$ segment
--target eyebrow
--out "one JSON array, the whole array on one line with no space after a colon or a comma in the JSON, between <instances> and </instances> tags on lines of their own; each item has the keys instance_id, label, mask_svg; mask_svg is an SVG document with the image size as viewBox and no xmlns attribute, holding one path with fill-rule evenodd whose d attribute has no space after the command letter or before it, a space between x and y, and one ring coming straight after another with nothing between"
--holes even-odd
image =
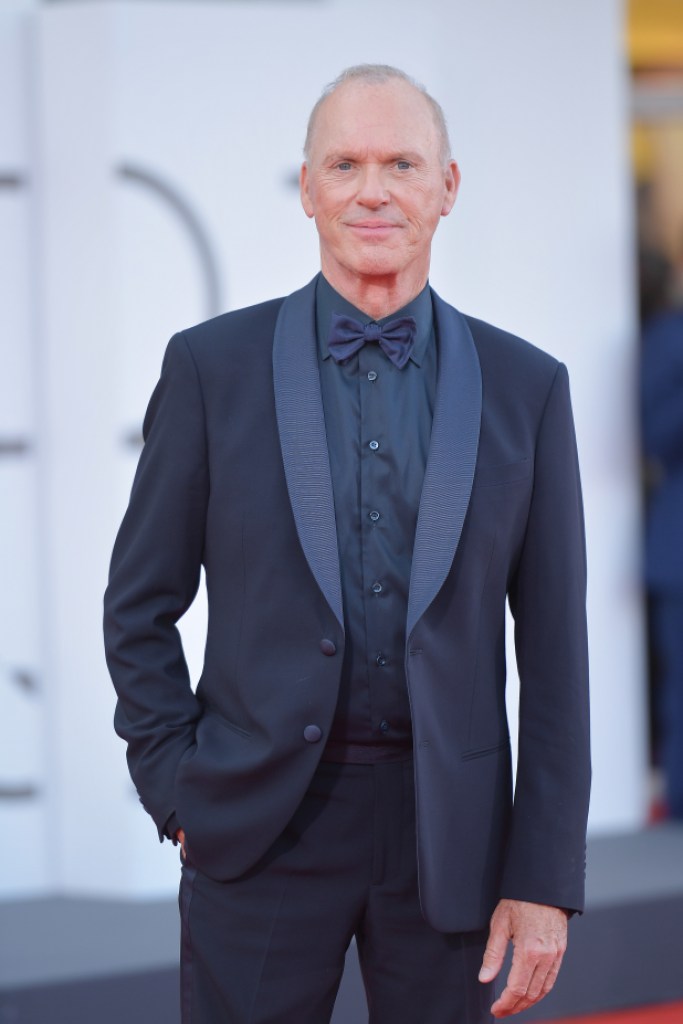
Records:
<instances>
[{"instance_id":1,"label":"eyebrow","mask_svg":"<svg viewBox=\"0 0 683 1024\"><path fill-rule=\"evenodd\" d=\"M424 157L418 153L411 151L406 151L402 150L387 154L381 160L382 163L391 163L402 160L412 163L419 163L424 161ZM324 163L331 163L342 162L346 160L353 161L363 159L358 153L354 154L350 151L335 151L325 156Z\"/></svg>"}]
</instances>

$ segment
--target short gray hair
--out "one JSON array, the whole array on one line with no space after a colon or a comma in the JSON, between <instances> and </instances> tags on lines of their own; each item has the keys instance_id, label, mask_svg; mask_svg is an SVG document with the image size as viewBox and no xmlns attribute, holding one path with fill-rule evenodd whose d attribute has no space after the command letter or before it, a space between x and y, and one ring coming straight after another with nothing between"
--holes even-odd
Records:
<instances>
[{"instance_id":1,"label":"short gray hair","mask_svg":"<svg viewBox=\"0 0 683 1024\"><path fill-rule=\"evenodd\" d=\"M309 158L313 135L318 114L326 99L346 82L359 82L365 84L381 84L397 79L406 82L423 95L430 107L440 140L440 155L445 166L451 155L451 148L447 124L442 107L428 92L424 86L402 70L389 65L379 64L360 64L348 68L341 72L334 81L327 85L313 108L309 117L304 147L305 159Z\"/></svg>"}]
</instances>

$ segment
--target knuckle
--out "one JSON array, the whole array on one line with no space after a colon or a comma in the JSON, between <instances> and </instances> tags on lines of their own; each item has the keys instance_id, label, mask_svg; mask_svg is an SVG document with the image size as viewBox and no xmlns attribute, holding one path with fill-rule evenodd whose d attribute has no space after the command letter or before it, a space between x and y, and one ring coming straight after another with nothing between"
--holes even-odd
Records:
<instances>
[{"instance_id":1,"label":"knuckle","mask_svg":"<svg viewBox=\"0 0 683 1024\"><path fill-rule=\"evenodd\" d=\"M556 953L546 948L537 947L528 951L526 959L528 963L546 970L550 970L556 959Z\"/></svg>"},{"instance_id":2,"label":"knuckle","mask_svg":"<svg viewBox=\"0 0 683 1024\"><path fill-rule=\"evenodd\" d=\"M515 951L515 957L519 964L523 965L527 968L532 968L534 964L535 960L534 954L530 948L522 948L518 947Z\"/></svg>"}]
</instances>

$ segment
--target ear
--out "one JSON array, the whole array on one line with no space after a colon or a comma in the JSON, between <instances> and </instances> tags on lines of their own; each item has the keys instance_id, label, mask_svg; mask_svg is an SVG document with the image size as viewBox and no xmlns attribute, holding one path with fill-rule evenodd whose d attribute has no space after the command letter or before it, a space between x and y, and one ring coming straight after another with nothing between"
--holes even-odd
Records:
<instances>
[{"instance_id":1,"label":"ear","mask_svg":"<svg viewBox=\"0 0 683 1024\"><path fill-rule=\"evenodd\" d=\"M444 200L441 211L441 216L447 216L452 209L456 199L461 179L460 171L457 163L452 159L448 164L445 171L445 189Z\"/></svg>"},{"instance_id":2,"label":"ear","mask_svg":"<svg viewBox=\"0 0 683 1024\"><path fill-rule=\"evenodd\" d=\"M299 179L301 201L304 211L309 218L314 217L314 210L309 191L309 176L307 163L305 161L301 167Z\"/></svg>"}]
</instances>

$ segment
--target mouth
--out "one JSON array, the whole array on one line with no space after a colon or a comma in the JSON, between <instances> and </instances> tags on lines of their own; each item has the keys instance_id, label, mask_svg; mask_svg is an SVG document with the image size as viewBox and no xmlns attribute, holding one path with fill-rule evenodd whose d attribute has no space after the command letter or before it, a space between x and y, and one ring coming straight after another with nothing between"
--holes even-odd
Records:
<instances>
[{"instance_id":1,"label":"mouth","mask_svg":"<svg viewBox=\"0 0 683 1024\"><path fill-rule=\"evenodd\" d=\"M400 225L382 220L363 220L346 224L353 232L362 237L380 239L385 238L395 231L400 230Z\"/></svg>"}]
</instances>

